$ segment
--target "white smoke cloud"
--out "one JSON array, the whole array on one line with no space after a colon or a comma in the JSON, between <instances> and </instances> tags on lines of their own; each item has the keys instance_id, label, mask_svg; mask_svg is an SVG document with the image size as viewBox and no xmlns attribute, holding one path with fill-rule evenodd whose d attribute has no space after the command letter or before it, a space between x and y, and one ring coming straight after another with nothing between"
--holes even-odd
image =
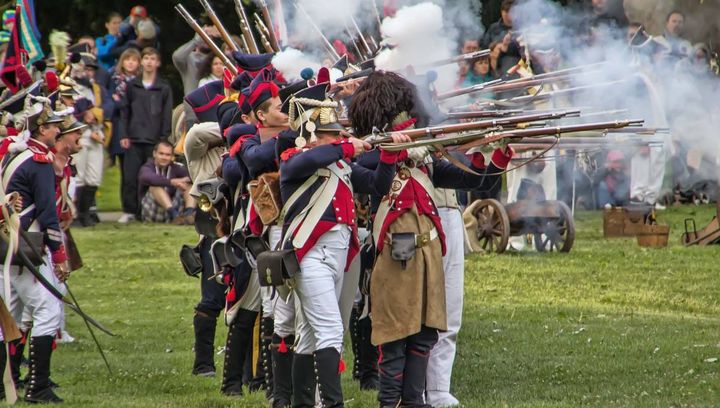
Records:
<instances>
[{"instance_id":1,"label":"white smoke cloud","mask_svg":"<svg viewBox=\"0 0 720 408\"><path fill-rule=\"evenodd\" d=\"M289 47L274 56L272 60L273 66L282 73L284 78L289 81L296 81L302 79L300 75L302 70L306 68L311 68L316 75L321 65L314 57L305 54L299 50Z\"/></svg>"}]
</instances>

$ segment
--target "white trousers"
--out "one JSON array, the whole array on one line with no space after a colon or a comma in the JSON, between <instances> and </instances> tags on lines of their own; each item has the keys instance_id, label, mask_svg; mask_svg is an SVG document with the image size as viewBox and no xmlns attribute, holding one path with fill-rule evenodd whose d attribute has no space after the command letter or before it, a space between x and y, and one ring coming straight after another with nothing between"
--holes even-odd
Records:
<instances>
[{"instance_id":1,"label":"white trousers","mask_svg":"<svg viewBox=\"0 0 720 408\"><path fill-rule=\"evenodd\" d=\"M43 287L41 283L37 282L34 275L26 269L15 266L10 266L11 299L9 303L5 297L4 290L0 290L0 294L19 327L23 328L23 311L28 308L32 322L32 337L47 336L55 336L61 324L62 309L58 300ZM0 274L0 288L4 288L4 274ZM0 340L3 336L0 332Z\"/></svg>"},{"instance_id":2,"label":"white trousers","mask_svg":"<svg viewBox=\"0 0 720 408\"><path fill-rule=\"evenodd\" d=\"M295 289L296 303L299 308L297 312L301 318L297 319L296 338L296 354L311 354L316 350L333 347L342 353L342 346L344 329L339 304L340 295L342 288L351 232L346 225L338 225L331 230L322 235L315 244L305 255L300 264L300 271L295 278Z\"/></svg>"},{"instance_id":3,"label":"white trousers","mask_svg":"<svg viewBox=\"0 0 720 408\"><path fill-rule=\"evenodd\" d=\"M261 287L260 291L262 299L262 317L265 318L273 317L274 313L274 306L273 295L274 291L272 287ZM281 237L282 233L281 227L274 225L269 227L268 235L269 239L269 246L272 251L274 249Z\"/></svg>"},{"instance_id":4,"label":"white trousers","mask_svg":"<svg viewBox=\"0 0 720 408\"><path fill-rule=\"evenodd\" d=\"M76 160L77 178L77 182L79 186L101 186L104 164L104 146L100 143L88 139L81 141L83 148L74 156Z\"/></svg>"},{"instance_id":5,"label":"white trousers","mask_svg":"<svg viewBox=\"0 0 720 408\"><path fill-rule=\"evenodd\" d=\"M426 387L428 392L434 391L449 392L453 365L456 353L456 346L457 336L461 326L463 303L464 273L464 245L463 232L464 226L461 213L458 209L450 208L438 208L446 241L446 254L443 258L443 264L445 279L447 322L447 331L439 333L439 340L431 351L427 372Z\"/></svg>"},{"instance_id":6,"label":"white trousers","mask_svg":"<svg viewBox=\"0 0 720 408\"><path fill-rule=\"evenodd\" d=\"M630 178L631 188L630 194L631 198L637 198L648 204L655 204L660 196L664 179L666 156L666 152L663 147L651 147L649 153L636 153L631 160L631 174Z\"/></svg>"}]
</instances>

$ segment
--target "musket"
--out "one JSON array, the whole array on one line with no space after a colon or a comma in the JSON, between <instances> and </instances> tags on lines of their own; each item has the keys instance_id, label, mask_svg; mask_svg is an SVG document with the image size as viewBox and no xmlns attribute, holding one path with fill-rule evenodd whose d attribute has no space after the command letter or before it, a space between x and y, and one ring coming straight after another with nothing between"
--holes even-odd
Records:
<instances>
[{"instance_id":1,"label":"musket","mask_svg":"<svg viewBox=\"0 0 720 408\"><path fill-rule=\"evenodd\" d=\"M265 0L260 0L261 13L264 20L264 25L267 31L267 35L270 43L273 49L277 52L281 50L274 28L269 10L267 4Z\"/></svg>"},{"instance_id":2,"label":"musket","mask_svg":"<svg viewBox=\"0 0 720 408\"><path fill-rule=\"evenodd\" d=\"M190 14L180 3L175 6L176 11L182 16L194 31L198 34L217 57L222 61L226 68L228 68L233 75L237 75L238 71L234 64L230 60L210 38L208 35Z\"/></svg>"},{"instance_id":3,"label":"musket","mask_svg":"<svg viewBox=\"0 0 720 408\"><path fill-rule=\"evenodd\" d=\"M365 38L356 21L352 15L350 15L350 18L353 25L356 31L360 38L361 42L366 50L368 51L368 57L371 57L374 52L370 47Z\"/></svg>"},{"instance_id":4,"label":"musket","mask_svg":"<svg viewBox=\"0 0 720 408\"><path fill-rule=\"evenodd\" d=\"M495 119L454 124L407 130L401 132L414 140L426 136L435 137L439 135L480 130L489 128L525 124L540 121L560 119L566 117L574 117L580 114L580 110L570 110L566 111L561 111L537 114L524 115ZM392 142L392 137L384 137L368 142L372 145L382 145Z\"/></svg>"},{"instance_id":5,"label":"musket","mask_svg":"<svg viewBox=\"0 0 720 408\"><path fill-rule=\"evenodd\" d=\"M442 94L438 95L438 99L442 100L462 95L479 91L490 92L501 92L529 87L542 85L551 82L567 80L573 78L577 75L587 73L586 71L593 71L607 63L601 62L581 66L558 70L532 76L507 80L503 80L492 83L492 86L481 87L473 86L463 88Z\"/></svg>"},{"instance_id":6,"label":"musket","mask_svg":"<svg viewBox=\"0 0 720 408\"><path fill-rule=\"evenodd\" d=\"M246 13L241 0L234 0L235 4L235 8L239 18L240 22L240 27L245 41L251 54L258 54L260 53L256 42L252 32L249 25L249 21L246 15Z\"/></svg>"},{"instance_id":7,"label":"musket","mask_svg":"<svg viewBox=\"0 0 720 408\"><path fill-rule=\"evenodd\" d=\"M474 119L479 118L483 118L504 117L524 113L532 112L533 111L515 110L486 110L484 111L465 111L451 112L446 114L446 120Z\"/></svg>"},{"instance_id":8,"label":"musket","mask_svg":"<svg viewBox=\"0 0 720 408\"><path fill-rule=\"evenodd\" d=\"M462 134L455 136L429 139L397 144L393 143L385 143L380 145L381 148L388 151L397 151L411 148L427 146L438 146L447 147L454 146L456 150L467 150L500 142L507 142L512 139L519 139L543 136L559 135L564 133L583 132L616 128L621 128L629 126L641 125L645 120L619 120L617 121L572 125L536 128L536 127L517 129L504 130L500 129L496 130L483 132L473 131L467 134Z\"/></svg>"},{"instance_id":9,"label":"musket","mask_svg":"<svg viewBox=\"0 0 720 408\"><path fill-rule=\"evenodd\" d=\"M555 91L543 92L533 95L525 95L494 101L488 101L481 103L477 103L469 106L478 109L509 105L519 105L548 100L558 96L563 96L586 91L602 87L607 87L622 84L632 79L622 79L618 80L570 88L560 89Z\"/></svg>"},{"instance_id":10,"label":"musket","mask_svg":"<svg viewBox=\"0 0 720 408\"><path fill-rule=\"evenodd\" d=\"M260 41L264 48L266 53L271 53L275 52L266 35L263 29L263 25L262 21L258 15L254 13L255 22L255 26L260 37Z\"/></svg>"},{"instance_id":11,"label":"musket","mask_svg":"<svg viewBox=\"0 0 720 408\"><path fill-rule=\"evenodd\" d=\"M328 52L333 60L339 60L340 57L332 45L319 28L315 23L311 17L299 3L295 2L294 5L306 18L310 24L323 41L324 44Z\"/></svg>"},{"instance_id":12,"label":"musket","mask_svg":"<svg viewBox=\"0 0 720 408\"><path fill-rule=\"evenodd\" d=\"M471 60L482 57L489 56L490 54L490 49L485 49L452 57L432 62L426 64L422 64L421 67L435 67L457 63L462 61Z\"/></svg>"},{"instance_id":13,"label":"musket","mask_svg":"<svg viewBox=\"0 0 720 408\"><path fill-rule=\"evenodd\" d=\"M355 50L359 59L364 59L368 58L368 55L362 51L361 50L358 42L355 36L351 32L349 27L345 23L345 32L349 39L352 43L353 47Z\"/></svg>"},{"instance_id":14,"label":"musket","mask_svg":"<svg viewBox=\"0 0 720 408\"><path fill-rule=\"evenodd\" d=\"M448 99L453 97L480 91L484 91L488 88L494 85L502 83L504 81L501 79L496 79L490 81L479 84L472 85L472 86L451 91L438 95L436 99L441 100Z\"/></svg>"},{"instance_id":15,"label":"musket","mask_svg":"<svg viewBox=\"0 0 720 408\"><path fill-rule=\"evenodd\" d=\"M199 0L201 5L207 14L213 24L217 29L221 36L224 42L230 47L233 52L239 51L239 49L230 36L230 35L223 25L213 9L207 0Z\"/></svg>"}]
</instances>

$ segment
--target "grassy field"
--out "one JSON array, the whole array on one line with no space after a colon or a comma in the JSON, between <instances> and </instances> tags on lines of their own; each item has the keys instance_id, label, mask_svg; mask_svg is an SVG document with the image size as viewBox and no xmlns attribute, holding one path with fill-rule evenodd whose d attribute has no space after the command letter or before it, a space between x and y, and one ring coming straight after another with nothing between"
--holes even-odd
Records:
<instances>
[{"instance_id":1,"label":"grassy field","mask_svg":"<svg viewBox=\"0 0 720 408\"><path fill-rule=\"evenodd\" d=\"M577 240L571 254L539 254L532 252L467 258L464 320L454 374L453 391L467 407L565 407L588 406L653 407L720 406L720 247L683 248L678 242L683 219L694 215L703 226L714 213L710 207L685 207L660 213L660 221L672 225L670 248L641 250L633 239L603 240L599 213L582 213L577 216ZM69 313L69 330L78 340L73 344L59 345L53 364L53 378L63 386L58 392L71 406L96 407L265 407L261 394L252 394L236 400L219 396L219 377L212 379L191 377L193 307L199 297L198 281L184 276L176 256L180 244L195 242L192 228L136 224L124 227L108 224L74 232L87 267L71 276L72 288L84 308L119 334L114 339L98 333L115 372L109 376L80 318ZM374 393L362 392L346 375L343 382L348 407L376 407ZM216 344L222 346L226 331L221 326ZM222 355L217 355L216 364L222 367Z\"/></svg>"}]
</instances>

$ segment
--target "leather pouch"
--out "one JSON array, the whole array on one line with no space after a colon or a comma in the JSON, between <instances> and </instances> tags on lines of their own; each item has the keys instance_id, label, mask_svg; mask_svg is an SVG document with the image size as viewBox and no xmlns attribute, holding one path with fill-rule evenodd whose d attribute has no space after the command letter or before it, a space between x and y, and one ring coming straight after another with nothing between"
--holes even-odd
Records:
<instances>
[{"instance_id":1,"label":"leather pouch","mask_svg":"<svg viewBox=\"0 0 720 408\"><path fill-rule=\"evenodd\" d=\"M199 247L192 247L188 245L183 245L179 253L180 261L182 265L185 272L188 276L197 278L202 272L202 264L199 253Z\"/></svg>"},{"instance_id":2,"label":"leather pouch","mask_svg":"<svg viewBox=\"0 0 720 408\"><path fill-rule=\"evenodd\" d=\"M406 262L415 256L416 248L416 233L391 233L391 257L393 260L401 262L402 268L405 270Z\"/></svg>"},{"instance_id":3,"label":"leather pouch","mask_svg":"<svg viewBox=\"0 0 720 408\"><path fill-rule=\"evenodd\" d=\"M44 233L40 232L24 232L25 237L20 237L18 251L23 253L33 266L37 267L43 264L42 254L44 254ZM0 239L0 259L4 262L8 249L8 243L4 240ZM17 266L24 266L18 255L13 255L11 264Z\"/></svg>"},{"instance_id":4,"label":"leather pouch","mask_svg":"<svg viewBox=\"0 0 720 408\"><path fill-rule=\"evenodd\" d=\"M300 268L298 260L294 249L285 249L287 250L267 251L261 252L257 258L257 269L261 286L282 286L286 280L293 278Z\"/></svg>"}]
</instances>

